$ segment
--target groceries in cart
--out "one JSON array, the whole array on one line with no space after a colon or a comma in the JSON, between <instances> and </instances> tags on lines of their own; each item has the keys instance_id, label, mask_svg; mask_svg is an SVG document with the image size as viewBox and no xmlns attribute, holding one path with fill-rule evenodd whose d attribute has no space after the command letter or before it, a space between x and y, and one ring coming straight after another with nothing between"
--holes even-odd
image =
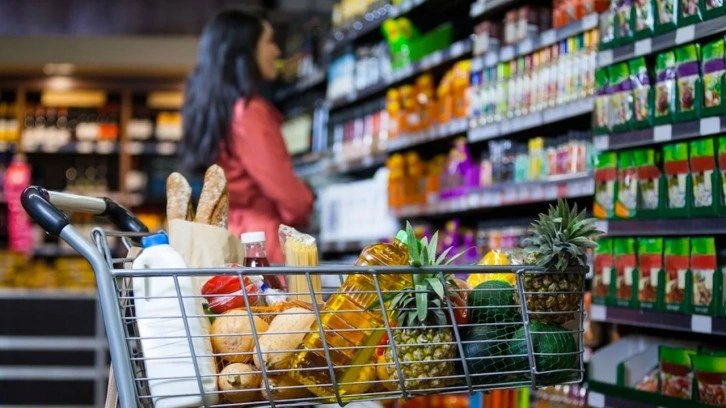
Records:
<instances>
[{"instance_id":1,"label":"groceries in cart","mask_svg":"<svg viewBox=\"0 0 726 408\"><path fill-rule=\"evenodd\" d=\"M282 224L277 238L250 231L243 237L232 237L225 227L227 198L223 172L213 167L207 174L199 204L194 212L189 185L178 173L169 177L168 233L144 234L141 251L131 246L128 257L135 257L132 270L122 269L128 260L106 259L113 269L96 271L100 289L111 286L118 297L118 310L104 310L119 397L125 404L161 407L335 403L344 404L351 401L407 398L418 395L472 392L494 389L573 383L583 380L582 343L583 305L587 252L595 247L594 237L601 234L583 212L561 200L531 224L527 247L512 252L491 252L476 265L451 265L460 255L442 246L437 233L419 238L409 224L391 240L366 247L353 265L319 265L316 238ZM285 266L267 265L264 244L268 239L279 239L285 254ZM101 254L108 248L105 232L93 232ZM254 247L247 255L256 262L246 262L243 242ZM271 287L269 276L280 277L281 288Z\"/></svg>"}]
</instances>

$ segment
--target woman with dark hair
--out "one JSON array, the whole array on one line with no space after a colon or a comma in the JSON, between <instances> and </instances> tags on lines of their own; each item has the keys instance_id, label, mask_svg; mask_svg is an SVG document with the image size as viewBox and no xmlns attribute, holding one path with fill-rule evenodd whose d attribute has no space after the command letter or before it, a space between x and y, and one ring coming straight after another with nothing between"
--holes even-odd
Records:
<instances>
[{"instance_id":1,"label":"woman with dark hair","mask_svg":"<svg viewBox=\"0 0 726 408\"><path fill-rule=\"evenodd\" d=\"M278 228L281 223L294 226L305 225L312 209L313 195L307 186L296 177L281 133L282 115L257 92L262 81L273 81L277 78L276 60L281 53L274 41L272 27L266 20L241 11L232 10L220 13L205 26L200 40L198 64L188 80L183 108L183 138L180 148L181 165L187 174L202 174L209 165L216 163L224 169L228 180L229 198L229 228L234 233L264 231L266 235L269 262L280 263L284 261L278 238Z\"/></svg>"}]
</instances>

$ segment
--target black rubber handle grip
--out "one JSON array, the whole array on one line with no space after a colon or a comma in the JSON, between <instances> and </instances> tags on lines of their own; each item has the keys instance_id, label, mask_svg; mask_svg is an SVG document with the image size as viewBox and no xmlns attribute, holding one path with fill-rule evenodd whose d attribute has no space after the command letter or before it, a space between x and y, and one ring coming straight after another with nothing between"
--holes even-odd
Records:
<instances>
[{"instance_id":1,"label":"black rubber handle grip","mask_svg":"<svg viewBox=\"0 0 726 408\"><path fill-rule=\"evenodd\" d=\"M149 232L148 228L130 211L109 198L104 198L106 205L106 211L101 215L106 217L110 221L121 231L128 232L133 232L140 233Z\"/></svg>"},{"instance_id":2,"label":"black rubber handle grip","mask_svg":"<svg viewBox=\"0 0 726 408\"><path fill-rule=\"evenodd\" d=\"M23 207L30 217L52 236L59 236L61 232L70 222L67 216L50 202L47 192L39 187L32 186L25 189L21 196L21 202Z\"/></svg>"}]
</instances>

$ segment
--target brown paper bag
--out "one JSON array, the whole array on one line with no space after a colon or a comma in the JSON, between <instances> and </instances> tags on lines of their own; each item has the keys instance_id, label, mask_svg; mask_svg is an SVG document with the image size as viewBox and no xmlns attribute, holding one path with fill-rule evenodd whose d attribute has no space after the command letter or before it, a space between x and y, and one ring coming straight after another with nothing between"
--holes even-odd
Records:
<instances>
[{"instance_id":1,"label":"brown paper bag","mask_svg":"<svg viewBox=\"0 0 726 408\"><path fill-rule=\"evenodd\" d=\"M189 268L216 268L223 267L229 263L244 264L244 249L239 239L226 229L210 225L182 220L170 220L168 228L170 245L181 254ZM202 286L209 277L196 277L198 287Z\"/></svg>"}]
</instances>

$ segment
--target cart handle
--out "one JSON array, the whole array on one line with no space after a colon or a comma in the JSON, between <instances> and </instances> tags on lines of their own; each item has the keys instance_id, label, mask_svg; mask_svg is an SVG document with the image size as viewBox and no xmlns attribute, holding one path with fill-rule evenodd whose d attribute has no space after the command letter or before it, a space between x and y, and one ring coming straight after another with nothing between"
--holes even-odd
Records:
<instances>
[{"instance_id":1,"label":"cart handle","mask_svg":"<svg viewBox=\"0 0 726 408\"><path fill-rule=\"evenodd\" d=\"M127 209L109 198L97 198L65 193L49 191L36 186L30 186L24 190L21 196L22 206L32 219L51 235L58 236L65 227L70 224L70 220L61 210L92 214L105 217L121 230L125 232L149 232L148 228L132 213Z\"/></svg>"}]
</instances>

